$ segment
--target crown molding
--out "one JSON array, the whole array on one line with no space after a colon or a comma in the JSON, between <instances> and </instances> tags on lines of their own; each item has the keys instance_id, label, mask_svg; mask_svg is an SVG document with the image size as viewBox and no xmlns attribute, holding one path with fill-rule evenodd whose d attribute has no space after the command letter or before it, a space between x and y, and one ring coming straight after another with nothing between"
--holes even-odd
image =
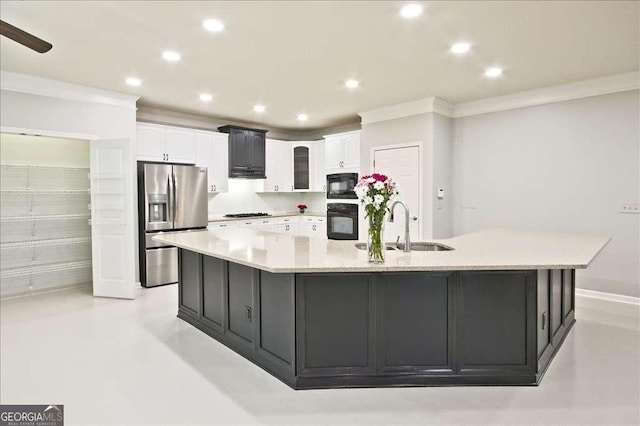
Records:
<instances>
[{"instance_id":1,"label":"crown molding","mask_svg":"<svg viewBox=\"0 0 640 426\"><path fill-rule=\"evenodd\" d=\"M405 103L399 104L359 113L362 124L366 124L395 119L426 113L437 113L450 118L457 118L520 108L614 93L640 89L640 72L632 72L600 78L520 92L508 95L463 103L453 105L438 97L432 97Z\"/></svg>"},{"instance_id":2,"label":"crown molding","mask_svg":"<svg viewBox=\"0 0 640 426\"><path fill-rule=\"evenodd\" d=\"M452 117L453 106L440 98L435 97L431 97L415 101L385 107L365 112L357 113L360 115L362 124L367 124L382 121L401 118L421 114L434 112L448 117Z\"/></svg>"},{"instance_id":3,"label":"crown molding","mask_svg":"<svg viewBox=\"0 0 640 426\"><path fill-rule=\"evenodd\" d=\"M54 80L18 73L0 70L0 89L3 90L50 97L69 100L113 106L131 109L136 109L136 102L139 96L110 91Z\"/></svg>"},{"instance_id":4,"label":"crown molding","mask_svg":"<svg viewBox=\"0 0 640 426\"><path fill-rule=\"evenodd\" d=\"M571 100L638 89L640 88L640 72L632 72L596 79L588 80L516 93L509 95L464 103L455 104L452 117L456 118L521 108Z\"/></svg>"}]
</instances>

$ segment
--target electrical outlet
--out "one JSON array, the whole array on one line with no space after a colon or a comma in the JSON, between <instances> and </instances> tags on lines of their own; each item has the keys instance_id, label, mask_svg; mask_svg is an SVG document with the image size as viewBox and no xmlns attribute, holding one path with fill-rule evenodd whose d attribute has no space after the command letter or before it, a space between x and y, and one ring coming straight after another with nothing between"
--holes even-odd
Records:
<instances>
[{"instance_id":1,"label":"electrical outlet","mask_svg":"<svg viewBox=\"0 0 640 426\"><path fill-rule=\"evenodd\" d=\"M476 209L476 204L474 200L464 200L462 203L462 209Z\"/></svg>"},{"instance_id":2,"label":"electrical outlet","mask_svg":"<svg viewBox=\"0 0 640 426\"><path fill-rule=\"evenodd\" d=\"M620 213L631 213L640 214L640 203L623 203L620 209Z\"/></svg>"}]
</instances>

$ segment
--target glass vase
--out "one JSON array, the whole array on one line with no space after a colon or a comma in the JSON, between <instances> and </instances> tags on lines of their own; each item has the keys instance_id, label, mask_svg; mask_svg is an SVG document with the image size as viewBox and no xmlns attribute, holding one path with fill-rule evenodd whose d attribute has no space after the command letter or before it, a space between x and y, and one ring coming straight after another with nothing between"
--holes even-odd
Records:
<instances>
[{"instance_id":1,"label":"glass vase","mask_svg":"<svg viewBox=\"0 0 640 426\"><path fill-rule=\"evenodd\" d=\"M381 212L370 216L369 221L367 244L368 260L373 263L383 263L385 260L384 227L385 222L386 210L382 210Z\"/></svg>"}]
</instances>

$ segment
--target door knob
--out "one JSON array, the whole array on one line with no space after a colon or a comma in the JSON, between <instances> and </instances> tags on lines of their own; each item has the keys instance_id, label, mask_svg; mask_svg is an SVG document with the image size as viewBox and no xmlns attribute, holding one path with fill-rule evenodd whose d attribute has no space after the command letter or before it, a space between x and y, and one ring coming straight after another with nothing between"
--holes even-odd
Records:
<instances>
[{"instance_id":1,"label":"door knob","mask_svg":"<svg viewBox=\"0 0 640 426\"><path fill-rule=\"evenodd\" d=\"M418 219L418 217L417 216L413 216L411 219L414 221L417 221Z\"/></svg>"}]
</instances>

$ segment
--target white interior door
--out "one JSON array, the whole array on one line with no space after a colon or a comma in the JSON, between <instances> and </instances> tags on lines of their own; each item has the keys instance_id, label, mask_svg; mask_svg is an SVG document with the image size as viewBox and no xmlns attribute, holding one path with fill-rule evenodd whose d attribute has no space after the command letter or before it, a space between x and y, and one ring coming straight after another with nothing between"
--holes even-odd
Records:
<instances>
[{"instance_id":1,"label":"white interior door","mask_svg":"<svg viewBox=\"0 0 640 426\"><path fill-rule=\"evenodd\" d=\"M412 241L418 241L420 233L421 219L420 193L421 189L420 174L420 149L418 145L402 147L379 149L374 150L373 161L373 172L384 174L396 181L399 194L394 200L399 200L405 203L409 209L410 237ZM396 206L394 223L386 223L384 235L386 241L396 241L399 235L400 241L404 240L405 219L403 210L401 206Z\"/></svg>"},{"instance_id":2,"label":"white interior door","mask_svg":"<svg viewBox=\"0 0 640 426\"><path fill-rule=\"evenodd\" d=\"M128 139L120 140L95 140L90 142L91 221L92 243L93 293L96 296L134 299L136 284L135 276L134 221L134 200L133 163L130 143Z\"/></svg>"}]
</instances>

